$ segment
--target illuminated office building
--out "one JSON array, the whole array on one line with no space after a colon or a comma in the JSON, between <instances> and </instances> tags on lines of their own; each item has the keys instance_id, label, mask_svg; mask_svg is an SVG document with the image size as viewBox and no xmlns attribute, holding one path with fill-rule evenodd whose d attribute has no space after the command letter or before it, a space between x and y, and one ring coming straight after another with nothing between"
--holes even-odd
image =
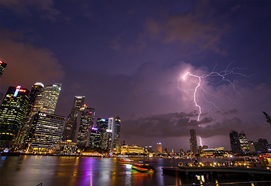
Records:
<instances>
[{"instance_id":1,"label":"illuminated office building","mask_svg":"<svg viewBox=\"0 0 271 186\"><path fill-rule=\"evenodd\" d=\"M7 64L0 60L0 77L1 77L7 65Z\"/></svg>"},{"instance_id":2,"label":"illuminated office building","mask_svg":"<svg viewBox=\"0 0 271 186\"><path fill-rule=\"evenodd\" d=\"M161 153L162 153L162 143L157 143L157 151Z\"/></svg>"},{"instance_id":3,"label":"illuminated office building","mask_svg":"<svg viewBox=\"0 0 271 186\"><path fill-rule=\"evenodd\" d=\"M198 148L196 136L196 133L194 129L191 129L190 132L190 137L191 135L190 142L190 149L192 154L198 154Z\"/></svg>"},{"instance_id":4,"label":"illuminated office building","mask_svg":"<svg viewBox=\"0 0 271 186\"><path fill-rule=\"evenodd\" d=\"M248 141L244 132L245 131L243 131L239 133L239 138L240 146L242 153L246 154L250 153L250 151Z\"/></svg>"},{"instance_id":5,"label":"illuminated office building","mask_svg":"<svg viewBox=\"0 0 271 186\"><path fill-rule=\"evenodd\" d=\"M232 129L229 133L231 146L232 152L233 153L241 153L241 149L240 144L238 132L237 132L233 130Z\"/></svg>"},{"instance_id":6,"label":"illuminated office building","mask_svg":"<svg viewBox=\"0 0 271 186\"><path fill-rule=\"evenodd\" d=\"M108 119L108 126L106 131L108 134L107 133L108 143L109 151L114 152L120 153L120 128L121 122L120 117L117 116L115 119L112 117Z\"/></svg>"},{"instance_id":7,"label":"illuminated office building","mask_svg":"<svg viewBox=\"0 0 271 186\"><path fill-rule=\"evenodd\" d=\"M40 112L44 112L48 114L54 114L56 107L56 106L61 89L62 85L61 83L54 83L56 84L44 86L40 91L37 96L34 103L31 115L32 116L37 113Z\"/></svg>"},{"instance_id":8,"label":"illuminated office building","mask_svg":"<svg viewBox=\"0 0 271 186\"><path fill-rule=\"evenodd\" d=\"M33 85L32 86L29 97L30 102L29 100L29 104L30 106L32 111L32 108L35 102L36 98L44 86L41 82L37 82Z\"/></svg>"},{"instance_id":9,"label":"illuminated office building","mask_svg":"<svg viewBox=\"0 0 271 186\"><path fill-rule=\"evenodd\" d=\"M18 142L16 138L19 136L23 126L27 119L27 118L29 111L29 90L22 88L19 85L15 87L9 87L7 92L0 108L0 146L11 146L13 140L13 143L17 144Z\"/></svg>"},{"instance_id":10,"label":"illuminated office building","mask_svg":"<svg viewBox=\"0 0 271 186\"><path fill-rule=\"evenodd\" d=\"M76 143L77 139L75 139L75 134L76 128L78 124L76 121L77 121L78 112L80 111L80 107L81 109L84 105L85 100L85 96L75 96L72 108L67 120L65 124L64 132L63 135L63 139L64 141L69 140L71 140Z\"/></svg>"},{"instance_id":11,"label":"illuminated office building","mask_svg":"<svg viewBox=\"0 0 271 186\"><path fill-rule=\"evenodd\" d=\"M75 138L78 145L78 146L82 146L86 147L89 146L89 140L90 136L91 128L94 127L95 109L93 108L87 107L87 105L83 105L85 106L81 107L79 112L78 113L76 121L77 124L75 132Z\"/></svg>"},{"instance_id":12,"label":"illuminated office building","mask_svg":"<svg viewBox=\"0 0 271 186\"><path fill-rule=\"evenodd\" d=\"M33 121L32 125L34 126L33 131L33 135L31 136L30 143L30 147L33 151L37 151L50 152L52 149L54 144L59 142L61 141L62 133L65 122L65 117L46 113L44 112L39 112L33 116Z\"/></svg>"}]
</instances>

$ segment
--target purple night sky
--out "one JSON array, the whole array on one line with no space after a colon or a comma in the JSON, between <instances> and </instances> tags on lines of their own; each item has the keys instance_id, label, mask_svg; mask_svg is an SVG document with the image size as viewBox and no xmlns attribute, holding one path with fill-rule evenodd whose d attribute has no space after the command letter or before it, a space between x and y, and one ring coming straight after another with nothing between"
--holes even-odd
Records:
<instances>
[{"instance_id":1,"label":"purple night sky","mask_svg":"<svg viewBox=\"0 0 271 186\"><path fill-rule=\"evenodd\" d=\"M155 147L158 141L169 150L189 149L189 130L193 128L202 139L203 144L212 147L223 146L230 150L229 130L244 131L249 140L257 141L261 137L265 138L271 143L271 126L267 123L262 111L271 115L271 79L270 75L271 43L271 1L227 1L153 0L106 1L90 0L23 0L0 0L0 59L7 63L8 65L0 80L0 91L6 94L7 87L19 85L30 90L35 81L50 85L60 81L63 85L55 114L68 116L75 96L86 96L86 104L96 109L96 118L100 117L104 118L120 116L122 120L121 139L130 145L135 144L139 146L151 145ZM204 77L196 93L196 100L202 111L199 122L197 119L199 111L194 102L194 93L199 81L197 77L187 76L183 81L183 77L188 70L192 74ZM225 78L217 76L203 76L214 71L224 73L231 72Z\"/></svg>"}]
</instances>

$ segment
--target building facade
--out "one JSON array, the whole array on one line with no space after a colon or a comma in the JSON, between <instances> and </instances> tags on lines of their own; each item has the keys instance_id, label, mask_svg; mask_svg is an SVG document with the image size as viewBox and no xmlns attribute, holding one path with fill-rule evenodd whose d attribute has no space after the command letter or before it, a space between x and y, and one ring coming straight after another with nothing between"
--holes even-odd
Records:
<instances>
[{"instance_id":1,"label":"building facade","mask_svg":"<svg viewBox=\"0 0 271 186\"><path fill-rule=\"evenodd\" d=\"M64 132L63 135L63 139L64 141L69 140L71 140L76 143L77 139L75 139L75 133L78 123L76 122L77 120L78 113L83 106L85 101L85 96L75 96L72 108L70 113L65 124Z\"/></svg>"},{"instance_id":2,"label":"building facade","mask_svg":"<svg viewBox=\"0 0 271 186\"><path fill-rule=\"evenodd\" d=\"M192 154L198 154L198 147L197 142L196 133L194 129L191 129L190 132L190 138L191 136L190 141L190 149Z\"/></svg>"},{"instance_id":3,"label":"building facade","mask_svg":"<svg viewBox=\"0 0 271 186\"><path fill-rule=\"evenodd\" d=\"M239 139L241 151L243 154L248 154L250 153L250 149L249 146L248 141L244 132L245 131L243 131L239 133Z\"/></svg>"},{"instance_id":4,"label":"building facade","mask_svg":"<svg viewBox=\"0 0 271 186\"><path fill-rule=\"evenodd\" d=\"M230 138L230 142L232 151L232 153L241 153L241 149L240 145L239 136L237 131L231 130L229 133Z\"/></svg>"},{"instance_id":5,"label":"building facade","mask_svg":"<svg viewBox=\"0 0 271 186\"><path fill-rule=\"evenodd\" d=\"M46 113L44 112L38 112L38 113L34 115L32 123L33 129L33 134L31 137L29 145L30 149L34 151L45 152L49 152L52 150L55 143L59 143L61 140L63 130L65 122L65 117Z\"/></svg>"},{"instance_id":6,"label":"building facade","mask_svg":"<svg viewBox=\"0 0 271 186\"><path fill-rule=\"evenodd\" d=\"M19 85L15 87L9 87L0 108L0 146L12 147L12 144L16 144L16 145L21 142L19 142L19 137L23 127L27 119L29 112L29 90L22 88Z\"/></svg>"},{"instance_id":7,"label":"building facade","mask_svg":"<svg viewBox=\"0 0 271 186\"><path fill-rule=\"evenodd\" d=\"M54 114L61 89L62 85L61 83L54 83L56 84L44 86L40 91L36 97L35 100L31 114L31 116L32 116L39 112L44 112L48 114Z\"/></svg>"}]
</instances>

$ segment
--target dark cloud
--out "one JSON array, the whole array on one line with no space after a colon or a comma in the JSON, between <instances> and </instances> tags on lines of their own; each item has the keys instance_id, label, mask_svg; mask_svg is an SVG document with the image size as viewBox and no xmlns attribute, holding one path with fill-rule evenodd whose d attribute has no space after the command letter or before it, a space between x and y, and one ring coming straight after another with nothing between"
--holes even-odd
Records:
<instances>
[{"instance_id":1,"label":"dark cloud","mask_svg":"<svg viewBox=\"0 0 271 186\"><path fill-rule=\"evenodd\" d=\"M50 50L43 48L36 47L30 43L25 41L22 33L18 32L12 32L8 30L0 30L0 38L1 42L0 49L0 55L1 59L8 64L2 77L1 78L1 86L15 86L19 84L25 87L31 87L35 82L40 81L46 84L50 84L61 81L64 74L62 67L63 66L59 64L58 60Z\"/></svg>"},{"instance_id":2,"label":"dark cloud","mask_svg":"<svg viewBox=\"0 0 271 186\"><path fill-rule=\"evenodd\" d=\"M228 110L222 111L218 110L217 113L221 113L223 115L236 114L238 112L237 109L230 109L232 110Z\"/></svg>"},{"instance_id":3,"label":"dark cloud","mask_svg":"<svg viewBox=\"0 0 271 186\"><path fill-rule=\"evenodd\" d=\"M54 0L26 0L22 1L18 0L0 0L0 4L1 6L11 10L21 15L22 16L26 16L32 15L33 8L36 10L34 11L39 11L42 18L48 18L54 20L56 16L60 14L61 13L57 10L53 8L54 4Z\"/></svg>"},{"instance_id":4,"label":"dark cloud","mask_svg":"<svg viewBox=\"0 0 271 186\"><path fill-rule=\"evenodd\" d=\"M196 53L209 50L215 51L217 53L224 54L225 52L219 48L219 44L221 41L222 34L227 30L226 26L217 24L213 22L203 22L194 15L189 13L184 15L172 15L168 17L164 20L160 22L156 21L152 19L148 19L147 24L147 29L153 39L161 38L165 43L172 42L178 42L181 46L184 51L189 51L193 50L193 53Z\"/></svg>"}]
</instances>

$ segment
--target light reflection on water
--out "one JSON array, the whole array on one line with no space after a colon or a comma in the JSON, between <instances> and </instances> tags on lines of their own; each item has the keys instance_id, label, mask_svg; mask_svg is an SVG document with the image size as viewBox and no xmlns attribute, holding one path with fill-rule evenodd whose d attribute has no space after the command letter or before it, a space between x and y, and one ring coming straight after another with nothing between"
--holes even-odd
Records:
<instances>
[{"instance_id":1,"label":"light reflection on water","mask_svg":"<svg viewBox=\"0 0 271 186\"><path fill-rule=\"evenodd\" d=\"M1 186L37 186L40 182L44 186L50 186L54 185L61 186L73 186L77 185L84 186L115 186L144 185L148 186L171 185L180 185L194 182L195 178L185 179L176 176L168 175L164 175L162 171L162 167L176 167L181 160L155 159L149 159L148 163L156 168L156 173L152 174L141 173L131 169L131 166L120 164L118 158L96 158L86 157L82 158L74 157L40 156L10 156L6 157L4 155L1 159L0 176L0 180ZM141 160L143 159L135 159L135 161Z\"/></svg>"}]
</instances>

